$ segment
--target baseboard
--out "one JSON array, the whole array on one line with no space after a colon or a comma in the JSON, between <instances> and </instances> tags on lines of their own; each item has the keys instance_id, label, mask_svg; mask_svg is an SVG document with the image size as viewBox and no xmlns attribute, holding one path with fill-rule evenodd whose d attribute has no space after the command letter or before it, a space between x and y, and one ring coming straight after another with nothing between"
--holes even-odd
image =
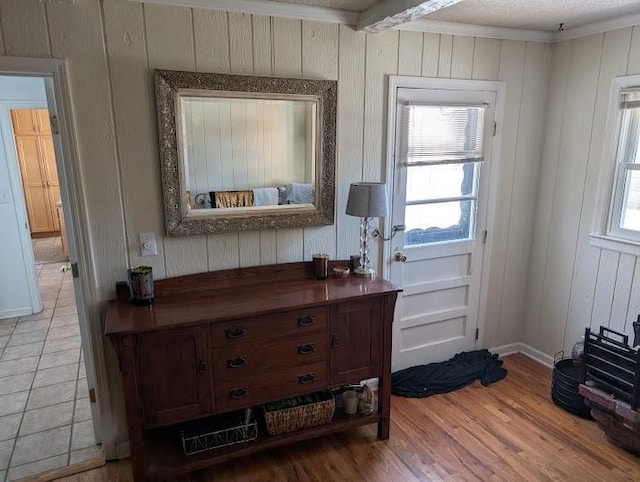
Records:
<instances>
[{"instance_id":1,"label":"baseboard","mask_svg":"<svg viewBox=\"0 0 640 482\"><path fill-rule=\"evenodd\" d=\"M56 480L91 470L103 466L106 462L104 457L100 456L75 464L51 470L31 476L26 476L28 477L18 479L17 482L47 482Z\"/></svg>"},{"instance_id":2,"label":"baseboard","mask_svg":"<svg viewBox=\"0 0 640 482\"><path fill-rule=\"evenodd\" d=\"M553 356L549 355L522 342L515 343L489 348L489 351L502 357L513 354L520 353L548 367L553 368L554 362Z\"/></svg>"}]
</instances>

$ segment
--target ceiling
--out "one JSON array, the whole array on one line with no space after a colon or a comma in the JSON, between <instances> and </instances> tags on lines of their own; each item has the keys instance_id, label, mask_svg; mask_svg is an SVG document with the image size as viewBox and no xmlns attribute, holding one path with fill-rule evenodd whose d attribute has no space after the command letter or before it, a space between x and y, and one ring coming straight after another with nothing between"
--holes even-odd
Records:
<instances>
[{"instance_id":1,"label":"ceiling","mask_svg":"<svg viewBox=\"0 0 640 482\"><path fill-rule=\"evenodd\" d=\"M480 25L551 31L557 31L560 22L564 23L564 29L579 27L591 23L632 14L640 14L640 0L465 0L458 4L430 14L422 18L430 20ZM359 12L381 2L377 0L274 0L281 3L302 4Z\"/></svg>"}]
</instances>

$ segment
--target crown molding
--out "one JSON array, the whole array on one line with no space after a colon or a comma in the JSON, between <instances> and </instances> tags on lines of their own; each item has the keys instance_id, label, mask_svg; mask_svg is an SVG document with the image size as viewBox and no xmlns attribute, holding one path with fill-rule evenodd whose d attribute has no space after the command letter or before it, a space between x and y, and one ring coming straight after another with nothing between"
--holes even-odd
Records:
<instances>
[{"instance_id":1,"label":"crown molding","mask_svg":"<svg viewBox=\"0 0 640 482\"><path fill-rule=\"evenodd\" d=\"M627 15L607 20L594 22L583 26L572 28L559 32L555 32L555 41L558 42L587 36L634 26L640 25L640 14L636 14L632 15Z\"/></svg>"},{"instance_id":2,"label":"crown molding","mask_svg":"<svg viewBox=\"0 0 640 482\"><path fill-rule=\"evenodd\" d=\"M544 42L555 42L556 32L500 27L487 26L420 19L400 25L397 29L446 34L491 38L499 39Z\"/></svg>"},{"instance_id":3,"label":"crown molding","mask_svg":"<svg viewBox=\"0 0 640 482\"><path fill-rule=\"evenodd\" d=\"M560 32L488 26L420 19L394 27L394 29L465 36L470 36L510 40L530 41L552 43L583 37L608 31L640 25L640 13L592 23ZM359 13L350 11L305 5L281 3L268 0L128 0L133 2L209 9L268 16L342 24L354 26L358 23ZM43 0L47 1L61 1L59 0Z\"/></svg>"},{"instance_id":4,"label":"crown molding","mask_svg":"<svg viewBox=\"0 0 640 482\"><path fill-rule=\"evenodd\" d=\"M141 3L180 6L208 9L267 16L288 18L352 25L357 25L359 13L350 11L305 5L281 3L267 0L129 0Z\"/></svg>"}]
</instances>

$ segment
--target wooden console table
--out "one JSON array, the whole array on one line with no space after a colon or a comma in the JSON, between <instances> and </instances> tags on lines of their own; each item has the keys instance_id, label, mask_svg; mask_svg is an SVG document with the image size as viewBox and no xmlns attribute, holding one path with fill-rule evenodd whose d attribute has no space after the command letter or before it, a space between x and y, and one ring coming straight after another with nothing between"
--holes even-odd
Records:
<instances>
[{"instance_id":1,"label":"wooden console table","mask_svg":"<svg viewBox=\"0 0 640 482\"><path fill-rule=\"evenodd\" d=\"M387 439L389 435L391 343L394 306L399 288L382 279L368 280L356 278L313 280L311 262L228 270L185 276L155 282L156 301L151 307L133 306L124 298L109 303L106 319L106 333L117 348L124 385L133 469L136 480L160 479L171 480L239 456L372 423L378 423L378 439ZM347 416L337 411L331 424L275 436L260 432L258 440L188 456L184 455L179 437L179 424L300 394L336 387L379 376L378 411L371 415Z\"/></svg>"}]
</instances>

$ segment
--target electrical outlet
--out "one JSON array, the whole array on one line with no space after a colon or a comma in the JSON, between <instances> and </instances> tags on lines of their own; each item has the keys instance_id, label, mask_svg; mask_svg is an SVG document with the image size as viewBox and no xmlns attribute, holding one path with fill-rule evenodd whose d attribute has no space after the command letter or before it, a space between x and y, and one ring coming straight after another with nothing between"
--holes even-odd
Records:
<instances>
[{"instance_id":1,"label":"electrical outlet","mask_svg":"<svg viewBox=\"0 0 640 482\"><path fill-rule=\"evenodd\" d=\"M141 256L150 256L157 255L157 245L155 235L155 233L140 233L139 236L140 240Z\"/></svg>"}]
</instances>

